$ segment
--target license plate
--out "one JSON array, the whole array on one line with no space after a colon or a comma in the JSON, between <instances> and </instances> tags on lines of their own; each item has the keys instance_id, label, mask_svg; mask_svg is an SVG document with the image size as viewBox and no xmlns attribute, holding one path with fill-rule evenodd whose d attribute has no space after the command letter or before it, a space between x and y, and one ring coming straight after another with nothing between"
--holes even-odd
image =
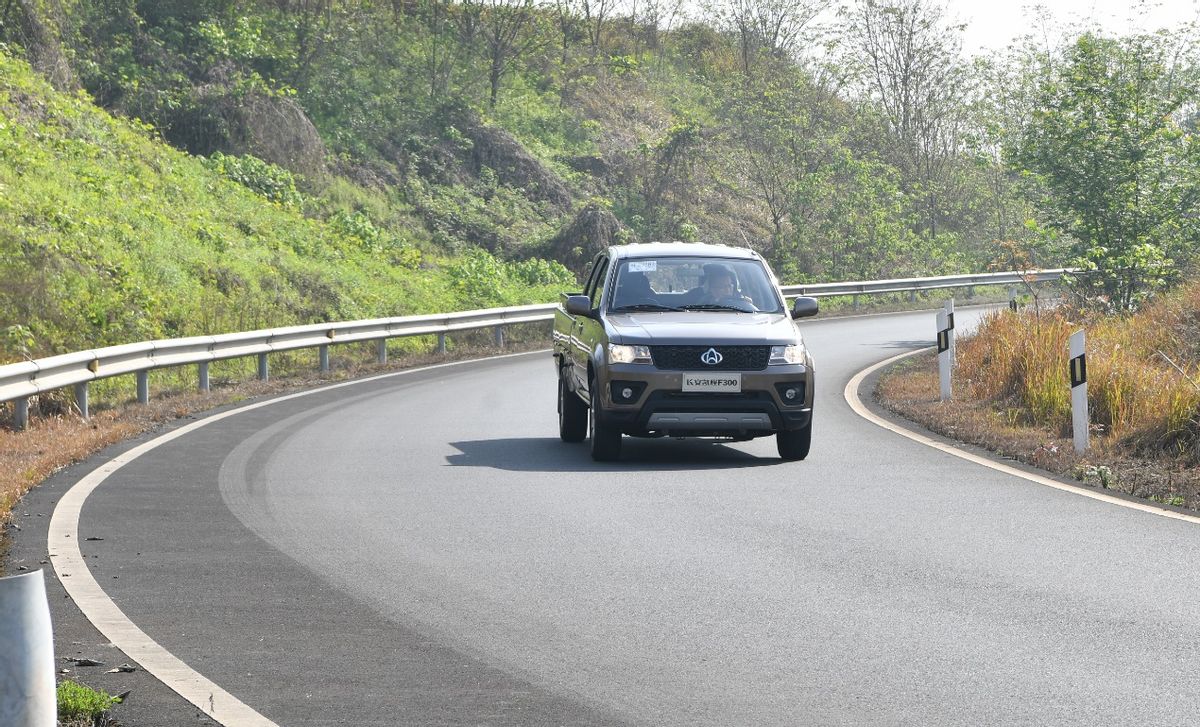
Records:
<instances>
[{"instance_id":1,"label":"license plate","mask_svg":"<svg viewBox=\"0 0 1200 727\"><path fill-rule=\"evenodd\" d=\"M682 392L706 392L741 393L741 373L724 373L720 374L706 373L684 373L682 383Z\"/></svg>"}]
</instances>

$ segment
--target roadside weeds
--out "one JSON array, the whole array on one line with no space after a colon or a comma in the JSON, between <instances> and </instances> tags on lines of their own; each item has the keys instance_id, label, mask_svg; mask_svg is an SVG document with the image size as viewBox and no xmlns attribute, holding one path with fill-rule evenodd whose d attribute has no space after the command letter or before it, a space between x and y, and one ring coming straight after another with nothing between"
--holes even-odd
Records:
<instances>
[{"instance_id":1,"label":"roadside weeds","mask_svg":"<svg viewBox=\"0 0 1200 727\"><path fill-rule=\"evenodd\" d=\"M1157 504L1200 511L1200 469L1180 459L1166 456L1151 458L1134 457L1121 452L1107 439L1094 435L1089 451L1077 455L1069 434L1023 423L1009 411L1002 410L987 402L960 397L948 402L938 401L939 389L936 356L930 351L906 359L885 370L879 378L874 395L882 406L941 435L985 448L1001 457L1010 458L1084 484L1148 500Z\"/></svg>"}]
</instances>

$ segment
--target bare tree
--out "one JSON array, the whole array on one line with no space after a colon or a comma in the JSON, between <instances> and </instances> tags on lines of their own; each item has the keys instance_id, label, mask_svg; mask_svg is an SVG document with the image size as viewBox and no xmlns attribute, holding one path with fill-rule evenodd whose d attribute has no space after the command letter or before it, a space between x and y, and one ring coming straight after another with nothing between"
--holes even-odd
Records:
<instances>
[{"instance_id":1,"label":"bare tree","mask_svg":"<svg viewBox=\"0 0 1200 727\"><path fill-rule=\"evenodd\" d=\"M719 0L709 8L719 26L734 33L737 38L742 69L746 76L750 77L762 58L788 59L792 56L806 29L817 15L830 5L829 0Z\"/></svg>"},{"instance_id":2,"label":"bare tree","mask_svg":"<svg viewBox=\"0 0 1200 727\"><path fill-rule=\"evenodd\" d=\"M616 8L617 0L579 0L579 8L582 13L589 42L591 55L594 60L605 47L604 40L606 29L606 22Z\"/></svg>"},{"instance_id":3,"label":"bare tree","mask_svg":"<svg viewBox=\"0 0 1200 727\"><path fill-rule=\"evenodd\" d=\"M898 165L909 181L921 184L924 189L927 225L930 236L936 235L938 212L937 189L948 164L960 149L966 118L968 73L961 61L961 26L947 26L944 8L927 0L860 0L850 12L846 27L850 48L862 62L867 91L880 107L896 143Z\"/></svg>"},{"instance_id":4,"label":"bare tree","mask_svg":"<svg viewBox=\"0 0 1200 727\"><path fill-rule=\"evenodd\" d=\"M542 41L536 30L537 13L534 0L463 0L459 5L456 17L460 32L460 41L469 44L478 38L483 41L489 88L489 108L495 109L501 83L513 62L522 57Z\"/></svg>"}]
</instances>

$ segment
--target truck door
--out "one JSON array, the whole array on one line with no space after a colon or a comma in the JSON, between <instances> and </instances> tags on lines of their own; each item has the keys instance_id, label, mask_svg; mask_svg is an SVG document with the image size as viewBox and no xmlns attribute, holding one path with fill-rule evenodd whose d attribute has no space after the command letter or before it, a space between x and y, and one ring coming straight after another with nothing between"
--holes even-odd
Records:
<instances>
[{"instance_id":1,"label":"truck door","mask_svg":"<svg viewBox=\"0 0 1200 727\"><path fill-rule=\"evenodd\" d=\"M575 382L579 391L588 391L588 365L591 352L604 336L604 326L600 320L583 316L577 316L574 324L575 328L572 334L578 343L572 349L572 369L576 378ZM599 310L603 300L609 266L608 256L601 252L595 259L583 294L590 298L592 311ZM589 402L591 394L589 390L588 394Z\"/></svg>"}]
</instances>

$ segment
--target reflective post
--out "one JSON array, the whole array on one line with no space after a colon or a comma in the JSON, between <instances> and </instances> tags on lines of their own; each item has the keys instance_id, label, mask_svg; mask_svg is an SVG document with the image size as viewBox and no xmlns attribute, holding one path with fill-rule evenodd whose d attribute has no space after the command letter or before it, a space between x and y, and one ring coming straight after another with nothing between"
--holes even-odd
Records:
<instances>
[{"instance_id":1,"label":"reflective post","mask_svg":"<svg viewBox=\"0 0 1200 727\"><path fill-rule=\"evenodd\" d=\"M947 317L947 327L949 330L949 358L951 367L956 365L955 322L955 313L954 298L952 297L944 302L944 307Z\"/></svg>"},{"instance_id":2,"label":"reflective post","mask_svg":"<svg viewBox=\"0 0 1200 727\"><path fill-rule=\"evenodd\" d=\"M1085 452L1089 446L1089 417L1087 393L1087 376L1085 344L1085 332L1081 330L1070 336L1069 341L1070 370L1074 448L1076 452Z\"/></svg>"},{"instance_id":3,"label":"reflective post","mask_svg":"<svg viewBox=\"0 0 1200 727\"><path fill-rule=\"evenodd\" d=\"M951 351L952 331L948 324L948 315L945 310L937 312L937 342L940 395L940 401L949 401L952 397L952 370Z\"/></svg>"},{"instance_id":4,"label":"reflective post","mask_svg":"<svg viewBox=\"0 0 1200 727\"><path fill-rule=\"evenodd\" d=\"M7 727L54 727L57 723L57 709L53 637L43 572L39 571L0 579L0 675L4 675L0 687L0 722Z\"/></svg>"}]
</instances>

